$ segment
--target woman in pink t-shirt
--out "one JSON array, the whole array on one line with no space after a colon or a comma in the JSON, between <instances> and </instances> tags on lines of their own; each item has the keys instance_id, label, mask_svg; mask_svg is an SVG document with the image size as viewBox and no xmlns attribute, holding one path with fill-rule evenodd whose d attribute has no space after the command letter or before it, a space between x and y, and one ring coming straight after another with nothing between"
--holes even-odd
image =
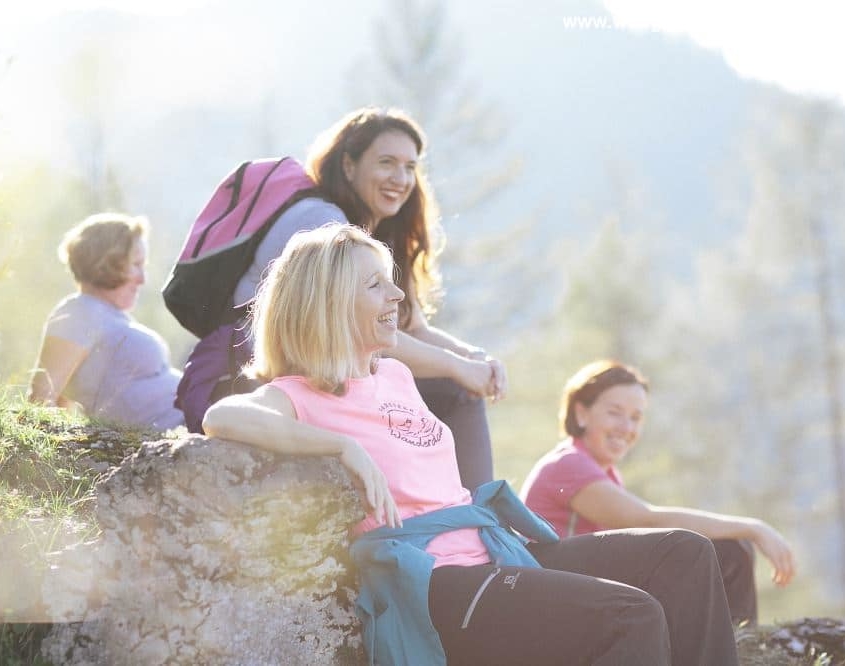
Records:
<instances>
[{"instance_id":1,"label":"woman in pink t-shirt","mask_svg":"<svg viewBox=\"0 0 845 666\"><path fill-rule=\"evenodd\" d=\"M560 412L560 433L569 436L534 464L522 488L521 497L530 508L548 520L561 537L613 529L648 527L667 528L678 527L696 531L714 540L734 622L757 622L757 604L753 573L755 545L771 563L775 584L787 585L796 573L793 553L784 538L765 522L754 518L721 514L680 507L657 506L646 502L624 488L617 465L637 442L645 417L648 383L638 369L608 360L599 360L586 365L569 379L564 390Z\"/></svg>"},{"instance_id":2,"label":"woman in pink t-shirt","mask_svg":"<svg viewBox=\"0 0 845 666\"><path fill-rule=\"evenodd\" d=\"M411 525L430 517L465 515L477 506L460 481L451 432L425 407L408 369L396 360L379 358L380 351L396 343L398 305L405 294L394 284L391 258L386 248L355 226L336 224L294 235L259 290L254 319L255 351L252 372L267 383L252 393L227 397L208 409L203 426L208 435L246 442L269 450L289 454L338 456L361 488L367 504L367 517L352 531L361 536L352 549L383 531L390 532L382 546L407 557L411 579L402 579L391 599L411 593L411 613L397 617L386 639L409 623L436 634L437 645L431 654L413 654L379 663L542 664L576 663L645 665L737 664L735 641L715 553L709 540L685 530L622 534L599 540L589 536L546 543L522 543L510 532L497 545L483 540L488 527L468 528L453 520L422 546L407 538ZM419 608L414 585L422 579L428 608ZM360 572L368 581L379 577L380 568ZM503 542L516 543L516 548L502 556ZM514 497L517 513L525 511Z\"/></svg>"}]
</instances>

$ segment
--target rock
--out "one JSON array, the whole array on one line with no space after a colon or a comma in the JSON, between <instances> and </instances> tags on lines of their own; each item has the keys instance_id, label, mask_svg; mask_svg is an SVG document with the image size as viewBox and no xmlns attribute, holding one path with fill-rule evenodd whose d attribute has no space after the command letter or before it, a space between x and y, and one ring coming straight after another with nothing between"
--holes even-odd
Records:
<instances>
[{"instance_id":1,"label":"rock","mask_svg":"<svg viewBox=\"0 0 845 666\"><path fill-rule=\"evenodd\" d=\"M772 625L755 627L740 627L737 631L737 643L741 666L795 666L799 664L811 666L845 666L845 621L840 619L819 617L806 617L801 619Z\"/></svg>"},{"instance_id":2,"label":"rock","mask_svg":"<svg viewBox=\"0 0 845 666\"><path fill-rule=\"evenodd\" d=\"M53 619L80 623L56 624L42 643L42 656L57 664L289 664L355 664L363 662L360 629L352 607L356 591L348 555L348 528L363 517L363 510L344 467L333 457L280 457L247 446L195 436L145 444L97 486L97 517L103 533L97 541L58 554L43 589Z\"/></svg>"},{"instance_id":3,"label":"rock","mask_svg":"<svg viewBox=\"0 0 845 666\"><path fill-rule=\"evenodd\" d=\"M773 631L769 637L769 642L780 646L796 656L807 656L816 657L820 655L826 655L833 664L845 664L845 621L831 618L804 618L802 619L781 624L777 630Z\"/></svg>"}]
</instances>

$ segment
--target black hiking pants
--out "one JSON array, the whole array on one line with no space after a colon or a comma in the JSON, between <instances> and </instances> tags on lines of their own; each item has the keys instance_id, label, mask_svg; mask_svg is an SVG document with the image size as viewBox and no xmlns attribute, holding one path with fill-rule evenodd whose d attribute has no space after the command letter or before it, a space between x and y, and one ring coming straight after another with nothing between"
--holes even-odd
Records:
<instances>
[{"instance_id":1,"label":"black hiking pants","mask_svg":"<svg viewBox=\"0 0 845 666\"><path fill-rule=\"evenodd\" d=\"M449 427L454 437L456 454L461 481L463 486L473 492L477 486L493 480L492 447L484 399L471 396L467 391L453 380L445 378L416 378L415 382L424 401L433 414Z\"/></svg>"},{"instance_id":2,"label":"black hiking pants","mask_svg":"<svg viewBox=\"0 0 845 666\"><path fill-rule=\"evenodd\" d=\"M482 565L470 567L446 566L433 570L428 599L432 620L439 633L450 665L463 666L581 664L595 666L735 666L738 662L734 634L716 554L711 540L686 530L617 530L564 539L556 544L529 544L529 549L544 569Z\"/></svg>"},{"instance_id":3,"label":"black hiking pants","mask_svg":"<svg viewBox=\"0 0 845 666\"><path fill-rule=\"evenodd\" d=\"M745 622L750 626L756 626L758 618L757 595L754 574L755 553L753 544L749 540L726 539L713 540L720 567L733 623L737 625Z\"/></svg>"}]
</instances>

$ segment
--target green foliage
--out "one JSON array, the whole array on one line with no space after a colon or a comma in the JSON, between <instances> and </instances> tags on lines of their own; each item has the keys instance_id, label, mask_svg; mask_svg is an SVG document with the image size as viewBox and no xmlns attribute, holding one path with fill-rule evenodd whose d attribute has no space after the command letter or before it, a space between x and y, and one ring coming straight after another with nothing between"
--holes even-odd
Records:
<instances>
[{"instance_id":1,"label":"green foliage","mask_svg":"<svg viewBox=\"0 0 845 666\"><path fill-rule=\"evenodd\" d=\"M93 484L93 479L86 480L80 476L79 461L79 451L62 447L64 443L75 440L84 420L62 410L50 409L24 403L6 403L0 414L0 480L6 493L18 496L21 500L25 497L44 507L55 507L61 502L56 502L56 496L71 492L74 500L89 491ZM26 504L22 501L15 501L8 498L0 509L0 516L5 520L21 518L20 508Z\"/></svg>"},{"instance_id":2,"label":"green foliage","mask_svg":"<svg viewBox=\"0 0 845 666\"><path fill-rule=\"evenodd\" d=\"M579 366L588 360L604 357L623 359L630 363L639 363L648 348L648 342L658 310L660 295L653 277L654 258L649 248L649 240L637 234L623 231L621 218L610 214L599 227L592 241L570 267L568 283L560 314L566 321L567 327L558 325L559 330L568 331L570 337L579 339L577 350L578 359L573 365Z\"/></svg>"},{"instance_id":3,"label":"green foliage","mask_svg":"<svg viewBox=\"0 0 845 666\"><path fill-rule=\"evenodd\" d=\"M74 291L76 287L68 270L58 261L57 248L65 232L88 215L98 211L89 206L89 187L84 181L43 163L20 166L0 180L0 231L3 241L0 251L0 311L8 314L0 319L0 378L6 385L15 385L22 390L29 382L29 371L36 361L43 324L48 314L61 298ZM147 286L136 311L138 318L162 333L167 339L180 343L175 362L179 365L193 336L183 331L151 291L163 282L168 266L152 257ZM153 229L152 245L157 240Z\"/></svg>"},{"instance_id":4,"label":"green foliage","mask_svg":"<svg viewBox=\"0 0 845 666\"><path fill-rule=\"evenodd\" d=\"M58 261L56 249L65 231L88 213L81 200L79 182L42 163L16 169L14 175L7 174L0 182L0 218L6 226L4 237L4 274L3 287L0 291L0 311L15 314L0 319L0 377L17 384L27 384L26 370L35 362L42 324L48 312L62 296L72 290L72 282L66 270Z\"/></svg>"},{"instance_id":5,"label":"green foliage","mask_svg":"<svg viewBox=\"0 0 845 666\"><path fill-rule=\"evenodd\" d=\"M5 566L0 578L34 581L46 565L48 553L94 538L99 532L94 516L95 502L94 487L100 476L138 447L142 441L154 438L158 434L148 430L116 427L112 424L93 422L64 410L28 404L6 391L0 398L0 528Z\"/></svg>"},{"instance_id":6,"label":"green foliage","mask_svg":"<svg viewBox=\"0 0 845 666\"><path fill-rule=\"evenodd\" d=\"M542 324L522 337L518 352L507 358L511 389L508 399L490 410L491 424L495 436L497 467L506 478L522 481L536 459L558 441L558 422L557 415L562 388L567 378L585 363L598 358L617 358L626 362L650 366L642 362L658 356L651 344L660 295L653 283L649 248L643 237L624 231L619 216L608 215L593 237L570 261L557 263L561 267L551 284L544 283L544 291L558 304Z\"/></svg>"},{"instance_id":7,"label":"green foliage","mask_svg":"<svg viewBox=\"0 0 845 666\"><path fill-rule=\"evenodd\" d=\"M46 624L14 623L0 624L0 663L4 666L50 666L50 663L42 658L39 651L41 641L46 635L52 625Z\"/></svg>"},{"instance_id":8,"label":"green foliage","mask_svg":"<svg viewBox=\"0 0 845 666\"><path fill-rule=\"evenodd\" d=\"M39 615L38 590L51 553L95 538L100 533L95 517L95 483L144 441L154 439L160 434L149 430L120 427L108 423L92 421L64 410L27 404L15 390L3 389L0 393L0 560L4 564L0 577L0 664L40 666L45 663L38 653L40 642L51 625L23 623L18 620Z\"/></svg>"},{"instance_id":9,"label":"green foliage","mask_svg":"<svg viewBox=\"0 0 845 666\"><path fill-rule=\"evenodd\" d=\"M521 332L519 350L506 358L511 386L509 399L490 409L497 474L520 485L536 459L555 444L558 402L563 383L572 372L591 359L610 355L641 367L651 381L650 407L643 439L622 466L629 488L649 501L759 517L782 531L794 546L800 563L800 580L782 590L769 583L769 564L761 557L758 564L761 616L766 621L801 613L837 615L842 613L840 586L823 583L838 577L836 505L824 395L826 379L808 233L795 228L822 210L829 221L842 217L835 186L845 174L841 166L811 169L801 155L800 122L772 114L752 143L757 156L746 175L755 183L745 229L728 245L700 256L688 283L674 282L666 275L654 240L664 235L642 208L628 207L624 196L616 209L594 217L603 221L587 241L558 254L559 278L541 287L551 300L560 293L554 312L543 325ZM845 237L834 223L827 224L827 246L834 268L844 265ZM802 198L787 174L816 179L815 187L828 196ZM813 104L789 110L816 123ZM845 308L838 289L839 302L830 302L840 322ZM845 141L845 130L828 140ZM833 335L842 354L842 335ZM796 215L800 202L807 205L802 214Z\"/></svg>"},{"instance_id":10,"label":"green foliage","mask_svg":"<svg viewBox=\"0 0 845 666\"><path fill-rule=\"evenodd\" d=\"M135 450L143 442L159 436L157 431L92 420L67 410L31 404L7 391L0 395L0 482L6 484L11 492L47 507L79 504L78 500L89 494L98 479L97 467L106 469L119 463L127 453ZM0 515L5 519L15 517L7 506L15 506L15 501L3 502ZM67 502L57 501L56 497L65 497Z\"/></svg>"}]
</instances>

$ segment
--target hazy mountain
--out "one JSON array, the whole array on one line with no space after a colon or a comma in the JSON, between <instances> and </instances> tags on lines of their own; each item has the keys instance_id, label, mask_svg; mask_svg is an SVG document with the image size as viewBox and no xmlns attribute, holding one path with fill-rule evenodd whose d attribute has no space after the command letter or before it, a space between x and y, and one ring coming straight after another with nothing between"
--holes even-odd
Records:
<instances>
[{"instance_id":1,"label":"hazy mountain","mask_svg":"<svg viewBox=\"0 0 845 666\"><path fill-rule=\"evenodd\" d=\"M722 240L736 223L719 207L726 191L744 192L742 176L733 171L756 85L739 79L717 54L699 48L690 41L658 34L596 29L566 29L562 17L602 14L597 3L542 1L524 3L465 0L447 5L453 28L459 36L463 71L511 122L502 154L521 155L524 167L520 179L484 207L448 223L455 241L478 234L479 224L501 229L537 207L545 210L539 236L577 238L629 188L639 191L647 213L660 223L663 240L682 268L694 249ZM375 0L356 2L251 2L221 3L177 17L136 17L114 12L78 12L58 17L19 42L16 64L21 95L35 89L55 104L53 122L67 127L67 102L55 77L67 75L77 49L101 43L112 47L114 79L103 90L107 98L105 142L131 209L149 213L157 230L179 239L215 184L239 161L269 152L302 155L315 134L350 107L343 94L354 74L349 64L370 55L378 38L373 21L387 6ZM53 147L54 159L74 162L80 149ZM442 171L432 174L435 183L449 179Z\"/></svg>"},{"instance_id":2,"label":"hazy mountain","mask_svg":"<svg viewBox=\"0 0 845 666\"><path fill-rule=\"evenodd\" d=\"M513 120L510 146L525 155L525 173L518 187L507 194L508 205L502 211L518 211L532 200L550 201L553 207L548 231L579 236L588 219L583 209L604 208L618 196L614 189L624 185L643 190L656 218L665 217L672 245L684 254L703 244L724 239L726 231L717 206L726 185L723 176L730 169L747 122L754 85L739 79L718 54L698 48L690 41L657 34L595 29L564 29L559 3L546 1L527 13L510 3L499 3L484 19L485 31L467 30L467 69L478 73L487 89ZM465 20L466 3L456 3L455 22Z\"/></svg>"}]
</instances>

